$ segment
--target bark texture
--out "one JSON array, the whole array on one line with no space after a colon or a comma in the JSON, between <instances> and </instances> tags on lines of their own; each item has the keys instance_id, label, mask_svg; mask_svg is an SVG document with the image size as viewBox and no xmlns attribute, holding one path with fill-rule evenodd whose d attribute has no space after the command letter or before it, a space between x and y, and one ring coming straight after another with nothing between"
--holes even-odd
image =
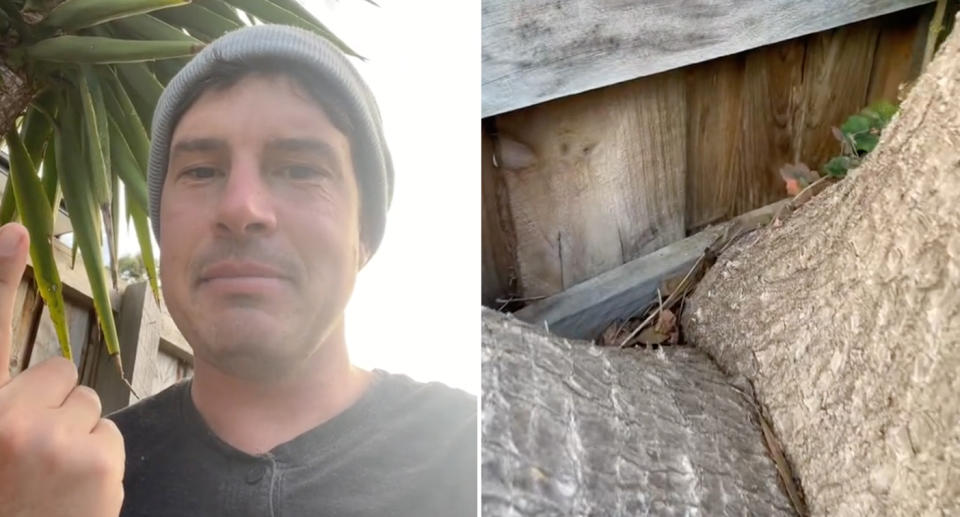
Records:
<instances>
[{"instance_id":1,"label":"bark texture","mask_svg":"<svg viewBox=\"0 0 960 517\"><path fill-rule=\"evenodd\" d=\"M15 71L0 59L0 138L12 127L17 117L24 111L36 92L30 84L22 71Z\"/></svg>"},{"instance_id":2,"label":"bark texture","mask_svg":"<svg viewBox=\"0 0 960 517\"><path fill-rule=\"evenodd\" d=\"M684 346L655 351L598 348L585 341L569 341L504 315L483 308L482 335L482 514L493 516L557 515L598 516L688 515L793 515L790 504L778 485L776 470L766 451L751 400L701 351Z\"/></svg>"},{"instance_id":3,"label":"bark texture","mask_svg":"<svg viewBox=\"0 0 960 517\"><path fill-rule=\"evenodd\" d=\"M768 227L747 238L723 255L702 281L687 305L683 323L687 338L714 357L725 371L751 379L803 487L809 509L817 515L960 515L960 33L954 31L919 81L869 158L846 179L807 203L780 228Z\"/></svg>"}]
</instances>

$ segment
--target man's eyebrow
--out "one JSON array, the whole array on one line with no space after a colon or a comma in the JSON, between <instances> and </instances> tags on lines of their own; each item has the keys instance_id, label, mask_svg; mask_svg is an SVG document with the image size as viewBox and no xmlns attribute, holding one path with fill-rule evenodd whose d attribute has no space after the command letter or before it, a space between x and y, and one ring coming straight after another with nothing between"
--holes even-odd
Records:
<instances>
[{"instance_id":1,"label":"man's eyebrow","mask_svg":"<svg viewBox=\"0 0 960 517\"><path fill-rule=\"evenodd\" d=\"M197 138L195 139L182 140L175 143L172 147L171 156L175 156L179 153L191 152L218 151L226 149L228 146L224 140L213 138Z\"/></svg>"},{"instance_id":2,"label":"man's eyebrow","mask_svg":"<svg viewBox=\"0 0 960 517\"><path fill-rule=\"evenodd\" d=\"M337 160L338 155L334 146L322 140L306 138L278 138L268 142L266 146L268 150L272 150L302 152L312 152L317 154L326 155Z\"/></svg>"}]
</instances>

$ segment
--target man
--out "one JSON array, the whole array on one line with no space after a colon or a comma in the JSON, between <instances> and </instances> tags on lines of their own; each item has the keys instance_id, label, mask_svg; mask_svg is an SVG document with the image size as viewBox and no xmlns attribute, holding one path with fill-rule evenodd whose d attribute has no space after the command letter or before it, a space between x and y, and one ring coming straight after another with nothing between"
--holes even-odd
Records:
<instances>
[{"instance_id":1,"label":"man","mask_svg":"<svg viewBox=\"0 0 960 517\"><path fill-rule=\"evenodd\" d=\"M357 274L380 243L394 177L375 102L365 84L343 55L322 39L296 28L260 25L235 31L210 44L170 82L156 108L152 133L149 180L152 222L162 250L160 271L166 305L194 352L194 377L102 420L96 393L76 384L76 369L60 358L45 362L11 380L0 377L0 515L117 515L131 516L162 515L474 515L476 511L476 400L463 392L378 371L365 371L350 365L345 344L343 313ZM0 232L0 364L8 360L10 319L27 249L27 236L20 225L6 225Z\"/></svg>"}]
</instances>

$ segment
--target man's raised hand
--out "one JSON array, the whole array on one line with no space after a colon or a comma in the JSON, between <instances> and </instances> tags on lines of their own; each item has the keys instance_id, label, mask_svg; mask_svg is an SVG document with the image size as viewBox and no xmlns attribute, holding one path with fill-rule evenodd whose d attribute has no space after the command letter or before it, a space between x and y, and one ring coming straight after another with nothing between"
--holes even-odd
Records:
<instances>
[{"instance_id":1,"label":"man's raised hand","mask_svg":"<svg viewBox=\"0 0 960 517\"><path fill-rule=\"evenodd\" d=\"M11 223L0 227L0 515L14 517L51 516L106 517L119 515L123 498L124 446L120 432L111 421L101 418L100 399L92 389L77 385L78 373L73 363L61 357L51 358L11 379L9 373L13 313L16 293L24 271L29 242L28 234L22 225Z\"/></svg>"}]
</instances>

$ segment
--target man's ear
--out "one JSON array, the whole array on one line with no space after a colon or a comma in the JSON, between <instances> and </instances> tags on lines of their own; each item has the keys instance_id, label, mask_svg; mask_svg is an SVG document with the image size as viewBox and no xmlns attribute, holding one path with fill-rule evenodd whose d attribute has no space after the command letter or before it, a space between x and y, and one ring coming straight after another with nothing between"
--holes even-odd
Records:
<instances>
[{"instance_id":1,"label":"man's ear","mask_svg":"<svg viewBox=\"0 0 960 517\"><path fill-rule=\"evenodd\" d=\"M358 261L357 267L358 271L363 269L369 260L371 255L367 246L366 242L362 239L360 239L358 244L357 263Z\"/></svg>"}]
</instances>

